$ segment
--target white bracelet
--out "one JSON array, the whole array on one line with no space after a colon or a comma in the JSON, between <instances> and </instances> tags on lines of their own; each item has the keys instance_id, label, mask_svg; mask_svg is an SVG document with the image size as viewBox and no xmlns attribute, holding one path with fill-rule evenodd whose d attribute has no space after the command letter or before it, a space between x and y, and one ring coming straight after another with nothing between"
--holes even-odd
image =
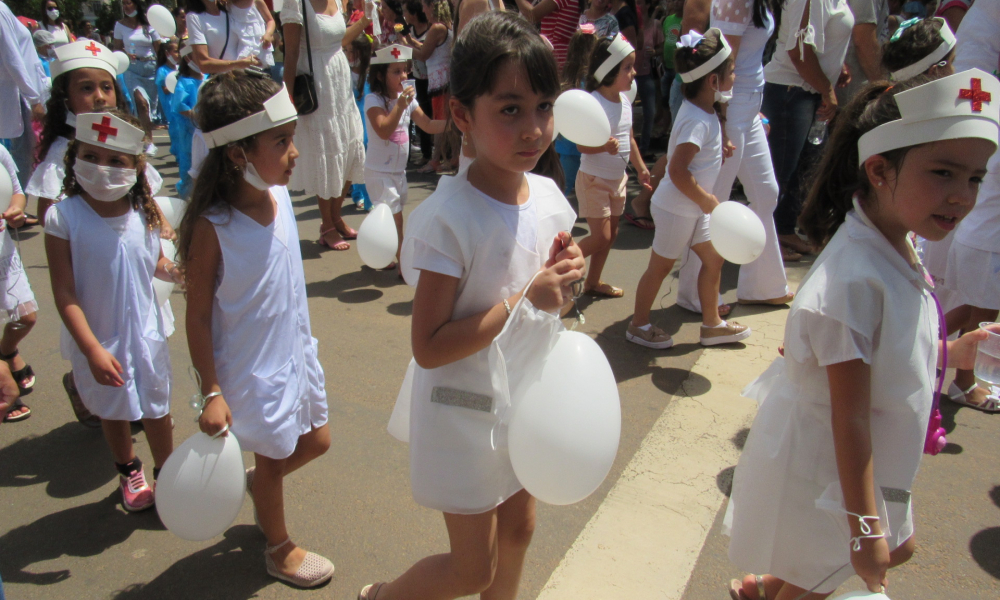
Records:
<instances>
[{"instance_id":1,"label":"white bracelet","mask_svg":"<svg viewBox=\"0 0 1000 600\"><path fill-rule=\"evenodd\" d=\"M879 522L880 516L866 516L844 511L849 515L857 518L859 523L859 527L862 535L850 538L853 551L857 552L861 550L861 539L880 539L886 537L884 533L880 534L872 534L872 529L866 520L873 519Z\"/></svg>"},{"instance_id":2,"label":"white bracelet","mask_svg":"<svg viewBox=\"0 0 1000 600\"><path fill-rule=\"evenodd\" d=\"M508 316L510 316L512 312L512 310L507 300L508 299L503 299L502 302Z\"/></svg>"},{"instance_id":3,"label":"white bracelet","mask_svg":"<svg viewBox=\"0 0 1000 600\"><path fill-rule=\"evenodd\" d=\"M881 534L863 535L850 538L852 545L852 550L855 552L859 552L861 549L861 539L880 539L886 537L884 533Z\"/></svg>"},{"instance_id":4,"label":"white bracelet","mask_svg":"<svg viewBox=\"0 0 1000 600\"><path fill-rule=\"evenodd\" d=\"M872 530L870 525L865 521L869 519L880 520L880 516L865 516L845 511L847 515L853 516L858 518L859 525L861 532L864 536L871 534Z\"/></svg>"}]
</instances>

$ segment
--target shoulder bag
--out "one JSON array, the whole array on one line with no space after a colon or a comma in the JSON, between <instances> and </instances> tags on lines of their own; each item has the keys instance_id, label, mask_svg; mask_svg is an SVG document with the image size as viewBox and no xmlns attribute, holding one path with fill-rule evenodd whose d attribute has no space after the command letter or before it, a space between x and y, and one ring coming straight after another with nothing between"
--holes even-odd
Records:
<instances>
[{"instance_id":1,"label":"shoulder bag","mask_svg":"<svg viewBox=\"0 0 1000 600\"><path fill-rule=\"evenodd\" d=\"M315 112L318 107L318 99L315 86L309 36L309 30L306 9L306 1L302 0L302 17L305 36L309 69L309 73L298 73L294 81L293 92L293 102L299 115L306 115Z\"/></svg>"}]
</instances>

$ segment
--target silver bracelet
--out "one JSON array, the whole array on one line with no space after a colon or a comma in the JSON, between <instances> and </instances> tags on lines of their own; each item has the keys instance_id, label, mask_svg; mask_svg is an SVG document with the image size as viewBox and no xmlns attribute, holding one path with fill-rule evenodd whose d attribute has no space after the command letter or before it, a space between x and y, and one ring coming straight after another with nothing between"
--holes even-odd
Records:
<instances>
[{"instance_id":1,"label":"silver bracelet","mask_svg":"<svg viewBox=\"0 0 1000 600\"><path fill-rule=\"evenodd\" d=\"M502 302L508 316L510 316L512 312L512 310L507 300L508 299L503 299Z\"/></svg>"}]
</instances>

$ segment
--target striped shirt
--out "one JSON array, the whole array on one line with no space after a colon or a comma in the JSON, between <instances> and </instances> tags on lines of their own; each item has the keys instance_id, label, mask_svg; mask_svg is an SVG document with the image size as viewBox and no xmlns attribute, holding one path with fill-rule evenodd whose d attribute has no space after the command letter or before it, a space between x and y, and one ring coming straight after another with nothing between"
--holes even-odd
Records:
<instances>
[{"instance_id":1,"label":"striped shirt","mask_svg":"<svg viewBox=\"0 0 1000 600\"><path fill-rule=\"evenodd\" d=\"M578 0L555 0L556 10L542 18L540 31L553 45L555 57L560 70L565 62L569 43L579 24L580 10Z\"/></svg>"}]
</instances>

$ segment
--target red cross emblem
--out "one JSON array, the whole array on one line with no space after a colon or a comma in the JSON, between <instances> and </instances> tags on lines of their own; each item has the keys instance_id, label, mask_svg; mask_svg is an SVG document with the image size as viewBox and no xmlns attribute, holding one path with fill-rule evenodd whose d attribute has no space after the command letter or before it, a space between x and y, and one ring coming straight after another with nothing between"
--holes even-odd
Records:
<instances>
[{"instance_id":1,"label":"red cross emblem","mask_svg":"<svg viewBox=\"0 0 1000 600\"><path fill-rule=\"evenodd\" d=\"M96 123L92 124L92 130L99 132L98 139L99 142L106 142L109 135L113 137L117 136L118 132L117 128L111 126L111 117L105 116L100 124Z\"/></svg>"},{"instance_id":2,"label":"red cross emblem","mask_svg":"<svg viewBox=\"0 0 1000 600\"><path fill-rule=\"evenodd\" d=\"M982 106L983 102L991 103L991 93L982 91L982 81L978 78L972 78L970 84L971 89L960 89L959 99L970 100L973 112L982 112Z\"/></svg>"},{"instance_id":3,"label":"red cross emblem","mask_svg":"<svg viewBox=\"0 0 1000 600\"><path fill-rule=\"evenodd\" d=\"M96 46L92 40L89 45L83 48L84 50L92 52L93 56L97 56L101 51L100 47Z\"/></svg>"},{"instance_id":4,"label":"red cross emblem","mask_svg":"<svg viewBox=\"0 0 1000 600\"><path fill-rule=\"evenodd\" d=\"M398 60L398 59L401 54L400 50L398 48L394 47L390 52L390 54L392 54L394 58Z\"/></svg>"}]
</instances>

